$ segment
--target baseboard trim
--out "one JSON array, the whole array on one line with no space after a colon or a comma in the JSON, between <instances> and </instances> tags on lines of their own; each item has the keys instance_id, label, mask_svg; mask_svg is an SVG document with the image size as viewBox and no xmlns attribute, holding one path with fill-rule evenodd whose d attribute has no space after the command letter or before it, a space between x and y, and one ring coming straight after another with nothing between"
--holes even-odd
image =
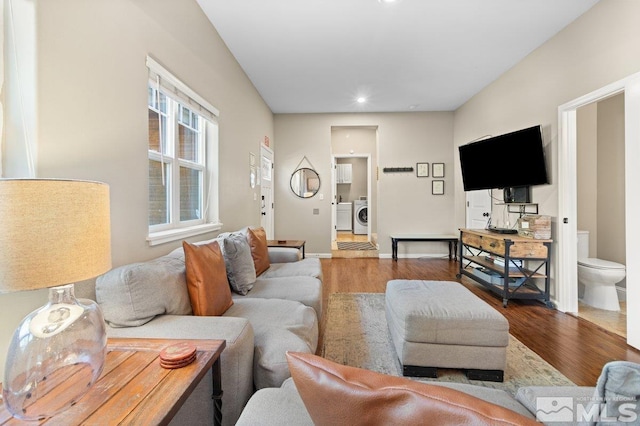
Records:
<instances>
[{"instance_id":1,"label":"baseboard trim","mask_svg":"<svg viewBox=\"0 0 640 426\"><path fill-rule=\"evenodd\" d=\"M326 258L332 258L331 253L305 253L305 257Z\"/></svg>"},{"instance_id":2,"label":"baseboard trim","mask_svg":"<svg viewBox=\"0 0 640 426\"><path fill-rule=\"evenodd\" d=\"M419 253L417 254L398 254L399 259L403 258L408 259L415 259L428 257L429 258L448 258L449 254L447 253L437 254L439 253L425 253L421 254ZM378 257L389 259L393 256L389 253L381 253Z\"/></svg>"}]
</instances>

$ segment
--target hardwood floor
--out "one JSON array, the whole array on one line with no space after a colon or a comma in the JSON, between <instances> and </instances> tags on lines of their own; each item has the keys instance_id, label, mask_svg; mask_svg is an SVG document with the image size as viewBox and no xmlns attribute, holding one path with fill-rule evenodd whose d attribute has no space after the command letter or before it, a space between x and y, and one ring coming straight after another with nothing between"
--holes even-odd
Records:
<instances>
[{"instance_id":1,"label":"hardwood floor","mask_svg":"<svg viewBox=\"0 0 640 426\"><path fill-rule=\"evenodd\" d=\"M586 320L548 308L538 301L526 301L510 300L507 308L502 308L502 299L468 278L456 279L459 263L445 259L400 259L396 262L390 259L321 259L323 270L323 319L320 329L320 349L322 345L329 295L333 293L343 293L384 292L388 281L394 279L411 279L444 280L460 282L503 314L509 321L511 334L518 339L578 385L590 386L594 385L605 363L613 360L626 360L640 363L640 351L627 345L625 339Z\"/></svg>"}]
</instances>

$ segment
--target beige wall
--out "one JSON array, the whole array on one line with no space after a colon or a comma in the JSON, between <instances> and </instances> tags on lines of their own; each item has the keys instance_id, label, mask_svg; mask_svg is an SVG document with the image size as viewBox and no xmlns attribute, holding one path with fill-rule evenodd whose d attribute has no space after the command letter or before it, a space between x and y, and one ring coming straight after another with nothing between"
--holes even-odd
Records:
<instances>
[{"instance_id":1,"label":"beige wall","mask_svg":"<svg viewBox=\"0 0 640 426\"><path fill-rule=\"evenodd\" d=\"M330 182L331 146L331 128L341 126L378 126L378 178L375 182L378 196L377 205L378 216L377 229L381 255L391 255L389 233L435 233L456 232L453 217L453 164L452 139L453 114L449 112L427 113L324 114L289 114L275 115L275 133L277 138L275 191L276 213L275 233L277 238L299 238L307 240L307 253L329 254L331 246L331 187L324 182ZM324 201L317 197L305 200L295 197L289 190L288 178L303 156L307 157L319 172L323 183L320 191L324 196ZM431 195L431 178L417 178L415 173L383 173L383 167L416 167L416 162L445 162L445 195L437 196ZM447 253L447 246L438 244L412 244L402 248L399 254L434 253ZM319 214L313 215L313 209L318 209Z\"/></svg>"},{"instance_id":2,"label":"beige wall","mask_svg":"<svg viewBox=\"0 0 640 426\"><path fill-rule=\"evenodd\" d=\"M624 95L620 94L598 103L598 121L597 125L598 147L597 151L598 157L597 177L598 175L597 196L597 248L594 257L625 264L625 246L626 242L625 233L625 160Z\"/></svg>"},{"instance_id":3,"label":"beige wall","mask_svg":"<svg viewBox=\"0 0 640 426\"><path fill-rule=\"evenodd\" d=\"M36 2L36 50L37 110L30 113L37 118L37 176L99 180L108 183L111 189L113 266L149 259L166 253L179 246L180 241L150 248L145 240L147 232L147 73L145 58L149 54L220 110L220 217L226 231L252 224L259 225L259 206L249 185L249 152L259 153L260 142L267 135L273 142L273 115L228 50L195 1L141 0L57 0ZM0 374L11 333L24 315L46 301L45 292L0 295ZM12 158L4 157L4 163L11 162Z\"/></svg>"},{"instance_id":4,"label":"beige wall","mask_svg":"<svg viewBox=\"0 0 640 426\"><path fill-rule=\"evenodd\" d=\"M637 18L640 14L640 2L629 0L603 0L472 98L455 112L454 129L455 146L460 145L487 134L495 135L541 123L546 146L547 161L550 166L551 185L535 187L533 193L534 201L541 204L542 213L556 217L557 212L557 189L555 180L557 173L557 126L558 106L608 84L640 71L640 57L634 53L640 41L640 28L637 24ZM456 163L456 223L464 224L464 196L458 160Z\"/></svg>"},{"instance_id":5,"label":"beige wall","mask_svg":"<svg viewBox=\"0 0 640 426\"><path fill-rule=\"evenodd\" d=\"M537 124L542 124L551 180L551 184L533 188L533 201L539 203L541 214L551 215L555 224L558 220L557 155L557 134L558 106L625 77L640 71L640 56L635 53L640 42L640 28L637 24L637 18L640 14L640 2L628 0L603 0L472 98L455 112L454 129L455 146L460 145L487 134L495 135ZM458 161L456 161L456 225L464 225L464 195Z\"/></svg>"}]
</instances>

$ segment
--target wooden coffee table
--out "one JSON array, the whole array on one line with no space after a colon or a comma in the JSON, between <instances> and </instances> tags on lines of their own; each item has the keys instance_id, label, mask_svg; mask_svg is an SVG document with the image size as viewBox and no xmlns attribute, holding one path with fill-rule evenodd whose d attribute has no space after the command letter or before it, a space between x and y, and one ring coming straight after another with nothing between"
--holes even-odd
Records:
<instances>
[{"instance_id":1,"label":"wooden coffee table","mask_svg":"<svg viewBox=\"0 0 640 426\"><path fill-rule=\"evenodd\" d=\"M198 340L114 338L108 340L108 351L104 368L100 378L87 394L82 397L75 405L48 420L47 424L79 425L83 424L160 425L168 424L206 373L211 369L213 374L213 395L214 401L213 424L217 425L221 424L221 374L219 357L227 343L223 340ZM176 369L165 369L160 366L159 352L167 346L180 342L190 342L197 347L196 360L188 366ZM0 404L0 425L19 423L6 409L4 404ZM40 424L37 422L29 422L28 424Z\"/></svg>"},{"instance_id":2,"label":"wooden coffee table","mask_svg":"<svg viewBox=\"0 0 640 426\"><path fill-rule=\"evenodd\" d=\"M267 240L268 247L276 247L295 248L301 250L303 260L305 257L305 245L306 241L302 240Z\"/></svg>"}]
</instances>

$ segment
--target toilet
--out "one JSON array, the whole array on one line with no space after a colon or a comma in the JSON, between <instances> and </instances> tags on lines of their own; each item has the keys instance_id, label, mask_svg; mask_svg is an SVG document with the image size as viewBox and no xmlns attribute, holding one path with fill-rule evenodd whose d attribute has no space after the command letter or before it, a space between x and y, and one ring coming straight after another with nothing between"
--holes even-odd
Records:
<instances>
[{"instance_id":1,"label":"toilet","mask_svg":"<svg viewBox=\"0 0 640 426\"><path fill-rule=\"evenodd\" d=\"M585 289L582 301L586 304L599 309L614 311L619 311L620 307L615 284L624 279L626 274L625 265L610 261L589 257L589 231L584 231L578 230L578 282L584 285Z\"/></svg>"}]
</instances>

